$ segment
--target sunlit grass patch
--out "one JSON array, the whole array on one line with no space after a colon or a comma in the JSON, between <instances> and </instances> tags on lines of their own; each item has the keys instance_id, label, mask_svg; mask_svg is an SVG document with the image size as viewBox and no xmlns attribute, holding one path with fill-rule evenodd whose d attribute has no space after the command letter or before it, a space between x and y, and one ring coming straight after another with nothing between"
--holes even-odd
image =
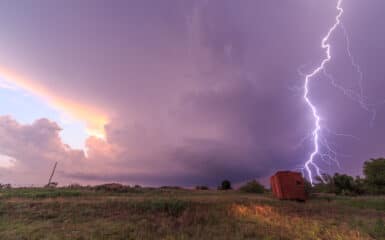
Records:
<instances>
[{"instance_id":1,"label":"sunlit grass patch","mask_svg":"<svg viewBox=\"0 0 385 240\"><path fill-rule=\"evenodd\" d=\"M358 228L352 230L346 222L341 222L337 221L333 218L328 218L322 215L313 215L311 211L307 212L305 207L297 212L292 210L288 211L284 208L275 207L267 205L253 204L234 204L230 208L234 215L246 221L254 221L255 223L266 236L276 236L272 239L342 239L370 239L369 235L361 233Z\"/></svg>"}]
</instances>

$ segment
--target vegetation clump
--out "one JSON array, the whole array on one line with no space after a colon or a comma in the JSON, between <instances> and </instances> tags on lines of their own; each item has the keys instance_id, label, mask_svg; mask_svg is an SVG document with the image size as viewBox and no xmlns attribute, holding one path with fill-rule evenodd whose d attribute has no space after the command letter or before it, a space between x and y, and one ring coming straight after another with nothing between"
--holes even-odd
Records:
<instances>
[{"instance_id":1,"label":"vegetation clump","mask_svg":"<svg viewBox=\"0 0 385 240\"><path fill-rule=\"evenodd\" d=\"M248 193L258 193L260 194L266 192L266 190L264 186L255 180L253 180L240 187L240 191Z\"/></svg>"},{"instance_id":2,"label":"vegetation clump","mask_svg":"<svg viewBox=\"0 0 385 240\"><path fill-rule=\"evenodd\" d=\"M228 180L224 180L218 188L218 190L230 190L232 189L231 182Z\"/></svg>"},{"instance_id":3,"label":"vegetation clump","mask_svg":"<svg viewBox=\"0 0 385 240\"><path fill-rule=\"evenodd\" d=\"M364 167L363 171L365 178L362 178L358 176L354 178L346 174L342 174L336 173L332 176L327 174L323 174L322 177L318 177L317 179L319 183L315 185L312 191L318 192L331 193L338 195L352 196L368 194L371 195L385 194L385 158L379 158L377 159L372 159L364 163Z\"/></svg>"},{"instance_id":4,"label":"vegetation clump","mask_svg":"<svg viewBox=\"0 0 385 240\"><path fill-rule=\"evenodd\" d=\"M372 159L364 163L364 170L363 170L365 177L365 181L367 186L367 190L369 193L378 194L385 194L385 158L379 158L377 159Z\"/></svg>"},{"instance_id":5,"label":"vegetation clump","mask_svg":"<svg viewBox=\"0 0 385 240\"><path fill-rule=\"evenodd\" d=\"M209 190L209 187L204 185L200 185L202 186L196 186L195 189L198 190Z\"/></svg>"},{"instance_id":6,"label":"vegetation clump","mask_svg":"<svg viewBox=\"0 0 385 240\"><path fill-rule=\"evenodd\" d=\"M123 185L118 183L107 183L109 184L104 184L95 186L94 189L94 190L99 191L110 192L121 193L136 192L140 190L137 188L133 188L127 185Z\"/></svg>"}]
</instances>

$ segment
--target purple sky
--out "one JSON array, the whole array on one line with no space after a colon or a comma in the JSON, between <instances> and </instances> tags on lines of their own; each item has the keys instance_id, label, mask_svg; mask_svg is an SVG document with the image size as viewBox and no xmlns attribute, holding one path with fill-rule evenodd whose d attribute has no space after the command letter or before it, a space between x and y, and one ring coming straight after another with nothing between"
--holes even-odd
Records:
<instances>
[{"instance_id":1,"label":"purple sky","mask_svg":"<svg viewBox=\"0 0 385 240\"><path fill-rule=\"evenodd\" d=\"M336 0L266 0L262 1L248 0L237 1L229 0L172 0L92 1L84 0L52 1L48 0L26 1L0 0L0 76L9 82L40 96L49 104L74 118L85 122L90 133L83 151L64 144L59 133L66 127L43 115L34 122L22 123L14 116L18 110L9 111L6 116L0 116L0 154L15 160L14 166L1 169L2 180L22 184L44 184L54 161L59 161L57 180L61 183L90 183L118 181L131 184L158 185L215 185L226 178L234 182L240 182L255 178L264 180L277 170L302 168L312 149L310 136L314 122L310 112L302 99L304 78L299 72L311 72L325 56L320 44L322 38L334 22L336 13ZM385 4L384 0L344 0L342 22L349 34L351 51L364 74L363 88L366 102L377 111L376 120L371 124L372 114L332 85L330 79L321 74L314 78L310 85L310 96L322 116L322 126L330 131L323 131L322 135L337 153L340 165L319 161L323 170L332 173L336 171L359 175L364 160L385 155L385 105L380 104L384 102L385 70L385 33L384 22ZM337 83L350 91L357 92L358 75L350 62L342 29L338 27L330 39L333 59L326 67ZM92 137L97 130L105 139ZM331 132L355 135L350 137L329 133Z\"/></svg>"}]
</instances>

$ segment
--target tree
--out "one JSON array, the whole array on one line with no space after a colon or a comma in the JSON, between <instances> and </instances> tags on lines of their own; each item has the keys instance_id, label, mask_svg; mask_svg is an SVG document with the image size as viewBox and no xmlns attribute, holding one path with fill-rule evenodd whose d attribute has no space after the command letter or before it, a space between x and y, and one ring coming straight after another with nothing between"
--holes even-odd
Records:
<instances>
[{"instance_id":1,"label":"tree","mask_svg":"<svg viewBox=\"0 0 385 240\"><path fill-rule=\"evenodd\" d=\"M356 176L355 180L354 181L354 190L356 194L361 195L366 193L367 192L367 188L366 184L365 179L361 178L360 176Z\"/></svg>"},{"instance_id":2,"label":"tree","mask_svg":"<svg viewBox=\"0 0 385 240\"><path fill-rule=\"evenodd\" d=\"M222 190L228 190L232 189L231 184L232 183L228 180L224 180L223 182L222 180L221 186L217 189Z\"/></svg>"},{"instance_id":3,"label":"tree","mask_svg":"<svg viewBox=\"0 0 385 240\"><path fill-rule=\"evenodd\" d=\"M371 159L370 161L366 161L364 164L364 172L366 179L366 180L369 184L381 186L385 186L385 158L380 158L376 159Z\"/></svg>"},{"instance_id":4,"label":"tree","mask_svg":"<svg viewBox=\"0 0 385 240\"><path fill-rule=\"evenodd\" d=\"M365 180L357 176L355 179L351 176L344 174L335 173L335 175L331 176L327 174L322 174L322 180L319 176L317 179L319 183L314 186L313 190L317 192L330 193L334 193L338 195L342 194L343 195L360 195L366 193L366 187Z\"/></svg>"},{"instance_id":5,"label":"tree","mask_svg":"<svg viewBox=\"0 0 385 240\"><path fill-rule=\"evenodd\" d=\"M247 183L240 188L240 191L250 193L264 193L266 190L264 186L255 180L254 180Z\"/></svg>"},{"instance_id":6,"label":"tree","mask_svg":"<svg viewBox=\"0 0 385 240\"><path fill-rule=\"evenodd\" d=\"M363 171L366 178L365 180L369 188L369 191L376 193L385 193L385 158L379 158L375 159L369 159L371 160L365 162Z\"/></svg>"},{"instance_id":7,"label":"tree","mask_svg":"<svg viewBox=\"0 0 385 240\"><path fill-rule=\"evenodd\" d=\"M334 177L333 175L333 180L335 187L335 193L338 194L349 195L353 193L354 193L354 181L353 177L350 176L345 174L341 174L335 173Z\"/></svg>"}]
</instances>

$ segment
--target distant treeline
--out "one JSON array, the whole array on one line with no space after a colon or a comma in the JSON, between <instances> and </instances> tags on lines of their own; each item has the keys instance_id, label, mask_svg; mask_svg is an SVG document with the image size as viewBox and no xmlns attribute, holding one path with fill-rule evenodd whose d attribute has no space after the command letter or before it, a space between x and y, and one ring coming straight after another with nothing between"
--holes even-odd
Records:
<instances>
[{"instance_id":1,"label":"distant treeline","mask_svg":"<svg viewBox=\"0 0 385 240\"><path fill-rule=\"evenodd\" d=\"M325 174L317 178L318 183L311 187L308 183L308 191L313 192L334 193L338 195L348 195L352 196L356 195L373 194L385 194L385 158L378 158L376 159L371 159L365 162L363 168L364 178L360 177L361 176L354 177L344 174L335 173L333 176Z\"/></svg>"},{"instance_id":2,"label":"distant treeline","mask_svg":"<svg viewBox=\"0 0 385 240\"><path fill-rule=\"evenodd\" d=\"M319 193L333 193L339 195L346 195L351 196L368 194L372 195L385 194L385 158L376 158L365 162L363 166L363 171L364 177L354 177L344 174L335 173L334 175L324 174L316 178L316 183L312 186L307 180L305 186L308 194ZM61 187L61 189L73 189L109 192L121 192L119 193L130 192L135 193L158 189L163 191L174 190L181 190L184 188L177 186L163 186L159 188L144 187L144 188L139 185L132 186L119 184L120 183L110 183L94 186L82 186L78 184L73 184ZM251 193L264 193L270 191L256 180L253 180L246 183L238 189L242 192ZM229 180L223 180L216 190L232 190L232 185ZM200 185L195 187L196 190L209 190L209 187L205 185ZM9 184L0 184L0 189L10 189L13 187ZM46 188L55 188L56 185L51 186L46 186Z\"/></svg>"}]
</instances>

